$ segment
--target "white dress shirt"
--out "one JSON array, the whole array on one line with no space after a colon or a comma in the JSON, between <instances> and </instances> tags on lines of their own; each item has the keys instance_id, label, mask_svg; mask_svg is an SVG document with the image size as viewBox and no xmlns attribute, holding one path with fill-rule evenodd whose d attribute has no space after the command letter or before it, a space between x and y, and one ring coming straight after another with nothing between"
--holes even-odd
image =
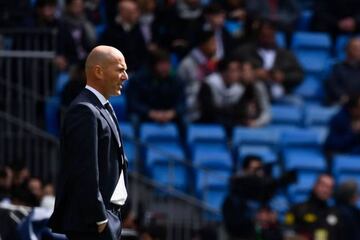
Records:
<instances>
[{"instance_id":1,"label":"white dress shirt","mask_svg":"<svg viewBox=\"0 0 360 240\"><path fill-rule=\"evenodd\" d=\"M124 205L125 202L127 198L127 191L125 185L123 170L121 170L120 177L113 193L110 200L112 204L120 205ZM95 95L99 100L103 106L107 103L109 102L102 94L92 87L88 85L87 84L85 88L95 94ZM107 218L106 220L98 222L96 223L99 225L108 222ZM107 111L110 117L111 121L114 121L109 112ZM124 161L124 158L120 160Z\"/></svg>"}]
</instances>

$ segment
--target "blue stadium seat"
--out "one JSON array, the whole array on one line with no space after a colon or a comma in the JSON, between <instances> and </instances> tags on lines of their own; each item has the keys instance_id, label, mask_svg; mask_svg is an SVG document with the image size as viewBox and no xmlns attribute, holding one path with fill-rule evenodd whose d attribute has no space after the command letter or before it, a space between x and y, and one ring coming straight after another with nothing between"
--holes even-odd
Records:
<instances>
[{"instance_id":1,"label":"blue stadium seat","mask_svg":"<svg viewBox=\"0 0 360 240\"><path fill-rule=\"evenodd\" d=\"M170 166L169 163L161 162L156 162L151 166L150 173L152 179L160 184L169 185L175 188L180 190L185 191L188 189L188 179L189 179L186 166L184 164L176 162Z\"/></svg>"},{"instance_id":2,"label":"blue stadium seat","mask_svg":"<svg viewBox=\"0 0 360 240\"><path fill-rule=\"evenodd\" d=\"M190 124L187 130L187 144L191 152L192 151L193 151L195 147L197 147L201 146L207 148L211 148L226 149L227 147L227 142L225 130L223 126L216 124Z\"/></svg>"},{"instance_id":3,"label":"blue stadium seat","mask_svg":"<svg viewBox=\"0 0 360 240\"><path fill-rule=\"evenodd\" d=\"M240 146L238 149L237 159L239 164L241 164L244 158L249 155L253 155L261 157L261 158L265 164L273 164L277 162L278 158L276 152L271 147L267 146L259 145L260 146L252 145L246 145L244 146Z\"/></svg>"},{"instance_id":4,"label":"blue stadium seat","mask_svg":"<svg viewBox=\"0 0 360 240\"><path fill-rule=\"evenodd\" d=\"M296 32L293 36L292 47L291 47L293 51L304 68L304 69L307 74L311 74L319 76L326 69L326 64L330 57L331 43L331 39L329 35L325 33L313 32Z\"/></svg>"},{"instance_id":5,"label":"blue stadium seat","mask_svg":"<svg viewBox=\"0 0 360 240\"><path fill-rule=\"evenodd\" d=\"M282 124L287 124L296 126L300 126L302 123L303 117L303 113L301 108L297 106L287 105L272 105L271 109L272 115L271 125Z\"/></svg>"},{"instance_id":6,"label":"blue stadium seat","mask_svg":"<svg viewBox=\"0 0 360 240\"><path fill-rule=\"evenodd\" d=\"M287 46L286 41L286 37L284 33L282 32L277 32L275 36L277 46L281 48L285 48L287 47L286 44Z\"/></svg>"},{"instance_id":7,"label":"blue stadium seat","mask_svg":"<svg viewBox=\"0 0 360 240\"><path fill-rule=\"evenodd\" d=\"M263 145L273 147L277 146L279 142L279 134L277 130L276 129L268 128L252 128L240 127L236 127L233 132L232 145L236 148L243 145Z\"/></svg>"},{"instance_id":8,"label":"blue stadium seat","mask_svg":"<svg viewBox=\"0 0 360 240\"><path fill-rule=\"evenodd\" d=\"M52 96L46 100L45 107L45 127L47 131L51 134L55 136L59 136L60 126L60 98L57 96Z\"/></svg>"},{"instance_id":9,"label":"blue stadium seat","mask_svg":"<svg viewBox=\"0 0 360 240\"><path fill-rule=\"evenodd\" d=\"M165 163L170 164L174 162L184 162L185 160L185 155L184 151L179 144L173 144L169 143L171 144L162 144L154 145L152 146L147 148L145 160L146 164L146 166L150 169L154 163Z\"/></svg>"},{"instance_id":10,"label":"blue stadium seat","mask_svg":"<svg viewBox=\"0 0 360 240\"><path fill-rule=\"evenodd\" d=\"M302 202L308 198L309 194L313 187L318 177L318 173L311 173L307 172L309 173L300 173L298 174L298 178L296 183L292 184L288 187L288 193L291 200L294 203Z\"/></svg>"},{"instance_id":11,"label":"blue stadium seat","mask_svg":"<svg viewBox=\"0 0 360 240\"><path fill-rule=\"evenodd\" d=\"M325 107L317 105L311 105L305 107L305 125L308 126L327 126L332 117L336 114L339 109L338 107Z\"/></svg>"},{"instance_id":12,"label":"blue stadium seat","mask_svg":"<svg viewBox=\"0 0 360 240\"><path fill-rule=\"evenodd\" d=\"M210 170L196 169L195 170L195 177L196 181L195 185L196 187L196 192L201 195L202 192L206 191L209 187L213 187L226 188L228 187L229 179L231 176L231 171L229 170L209 169Z\"/></svg>"},{"instance_id":13,"label":"blue stadium seat","mask_svg":"<svg viewBox=\"0 0 360 240\"><path fill-rule=\"evenodd\" d=\"M164 124L154 123L143 123L140 127L140 140L144 143L154 144L161 143L178 143L180 142L178 130L176 125L171 123Z\"/></svg>"},{"instance_id":14,"label":"blue stadium seat","mask_svg":"<svg viewBox=\"0 0 360 240\"><path fill-rule=\"evenodd\" d=\"M214 124L192 124L188 127L187 142L191 144L212 142L223 143L226 141L226 135L225 130L222 125Z\"/></svg>"},{"instance_id":15,"label":"blue stadium seat","mask_svg":"<svg viewBox=\"0 0 360 240\"><path fill-rule=\"evenodd\" d=\"M322 144L322 137L319 133L319 132L313 129L309 128L296 128L292 129L289 129L282 132L280 139L282 148L284 149L287 148L299 148L316 149L320 149Z\"/></svg>"},{"instance_id":16,"label":"blue stadium seat","mask_svg":"<svg viewBox=\"0 0 360 240\"><path fill-rule=\"evenodd\" d=\"M201 168L222 170L232 170L233 166L233 160L231 155L229 151L224 149L223 150L214 148L205 148L199 147L201 148L195 148L192 157L192 161L195 166Z\"/></svg>"},{"instance_id":17,"label":"blue stadium seat","mask_svg":"<svg viewBox=\"0 0 360 240\"><path fill-rule=\"evenodd\" d=\"M299 96L305 100L310 101L308 100L312 100L321 101L324 95L323 88L323 84L319 77L318 76L309 74L310 75L305 76L305 77L302 83L295 88L293 92L295 95Z\"/></svg>"},{"instance_id":18,"label":"blue stadium seat","mask_svg":"<svg viewBox=\"0 0 360 240\"><path fill-rule=\"evenodd\" d=\"M359 187L360 185L360 173L343 173L339 174L336 178L337 182L340 183L344 182L345 181L356 181Z\"/></svg>"},{"instance_id":19,"label":"blue stadium seat","mask_svg":"<svg viewBox=\"0 0 360 240\"><path fill-rule=\"evenodd\" d=\"M64 89L66 85L69 81L69 73L64 71L59 73L55 81L55 94L59 96L61 96L60 95Z\"/></svg>"},{"instance_id":20,"label":"blue stadium seat","mask_svg":"<svg viewBox=\"0 0 360 240\"><path fill-rule=\"evenodd\" d=\"M135 132L134 128L131 123L127 122L120 122L119 125L124 143L125 148L125 152L128 160L130 170L135 170L135 162L137 158L138 150L135 137Z\"/></svg>"},{"instance_id":21,"label":"blue stadium seat","mask_svg":"<svg viewBox=\"0 0 360 240\"><path fill-rule=\"evenodd\" d=\"M285 170L290 170L294 169L299 170L305 172L309 171L312 172L318 172L325 171L326 169L326 161L324 156L321 151L316 150L302 149L284 149L283 152L283 158L284 166Z\"/></svg>"},{"instance_id":22,"label":"blue stadium seat","mask_svg":"<svg viewBox=\"0 0 360 240\"><path fill-rule=\"evenodd\" d=\"M135 140L135 130L132 124L128 122L120 122L119 125L119 127L121 131L122 136L124 141L131 140Z\"/></svg>"},{"instance_id":23,"label":"blue stadium seat","mask_svg":"<svg viewBox=\"0 0 360 240\"><path fill-rule=\"evenodd\" d=\"M360 156L356 155L335 155L333 158L333 173L336 177L342 174L359 174L360 176Z\"/></svg>"},{"instance_id":24,"label":"blue stadium seat","mask_svg":"<svg viewBox=\"0 0 360 240\"><path fill-rule=\"evenodd\" d=\"M346 56L346 46L350 38L350 36L346 35L341 35L337 37L335 45L336 57L339 60L345 60Z\"/></svg>"},{"instance_id":25,"label":"blue stadium seat","mask_svg":"<svg viewBox=\"0 0 360 240\"><path fill-rule=\"evenodd\" d=\"M227 188L221 187L212 186L207 189L207 190L203 192L202 197L203 201L209 206L214 209L218 211L221 211L221 208L227 193Z\"/></svg>"},{"instance_id":26,"label":"blue stadium seat","mask_svg":"<svg viewBox=\"0 0 360 240\"><path fill-rule=\"evenodd\" d=\"M116 116L119 122L120 121L125 121L126 119L126 99L124 95L120 95L122 96L111 97L109 100L111 104L112 105L115 112Z\"/></svg>"},{"instance_id":27,"label":"blue stadium seat","mask_svg":"<svg viewBox=\"0 0 360 240\"><path fill-rule=\"evenodd\" d=\"M332 59L329 59L329 55L325 54L318 53L315 51L297 51L299 52L295 52L295 54L299 62L303 68L306 75L312 75L317 77L322 78L327 68L327 65L331 63Z\"/></svg>"},{"instance_id":28,"label":"blue stadium seat","mask_svg":"<svg viewBox=\"0 0 360 240\"><path fill-rule=\"evenodd\" d=\"M332 43L329 34L320 32L303 32L299 31L294 33L291 47L295 52L304 51L309 51L329 56Z\"/></svg>"}]
</instances>

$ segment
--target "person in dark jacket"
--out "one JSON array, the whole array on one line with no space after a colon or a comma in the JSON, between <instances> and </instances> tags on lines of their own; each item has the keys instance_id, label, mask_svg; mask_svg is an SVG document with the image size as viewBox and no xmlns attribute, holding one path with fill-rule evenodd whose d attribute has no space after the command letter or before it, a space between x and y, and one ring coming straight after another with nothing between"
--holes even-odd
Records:
<instances>
[{"instance_id":1,"label":"person in dark jacket","mask_svg":"<svg viewBox=\"0 0 360 240\"><path fill-rule=\"evenodd\" d=\"M169 53L164 50L158 49L150 57L151 60L148 68L140 72L131 79L127 88L127 97L128 109L132 119L140 122L149 121L157 122L161 123L182 121L185 109L184 93L184 89L182 84L172 73Z\"/></svg>"},{"instance_id":2,"label":"person in dark jacket","mask_svg":"<svg viewBox=\"0 0 360 240\"><path fill-rule=\"evenodd\" d=\"M340 221L343 223L342 226L343 239L360 239L360 211L358 207L356 207L356 203L358 198L358 186L357 182L350 180L342 183L337 187L335 192L336 208L338 209L340 217Z\"/></svg>"},{"instance_id":3,"label":"person in dark jacket","mask_svg":"<svg viewBox=\"0 0 360 240\"><path fill-rule=\"evenodd\" d=\"M325 147L326 151L330 154L335 153L360 153L360 95L356 95L349 98L349 100L331 120L329 128L329 134L327 138L325 143Z\"/></svg>"},{"instance_id":4,"label":"person in dark jacket","mask_svg":"<svg viewBox=\"0 0 360 240\"><path fill-rule=\"evenodd\" d=\"M334 36L341 33L352 33L360 31L360 2L357 0L318 0L314 2L314 15L312 21L312 29L316 31L327 32L331 33Z\"/></svg>"},{"instance_id":5,"label":"person in dark jacket","mask_svg":"<svg viewBox=\"0 0 360 240\"><path fill-rule=\"evenodd\" d=\"M83 0L66 0L65 11L59 24L59 32L57 42L57 52L56 54L55 63L59 70L68 70L70 66L76 64L80 61L84 60L91 49L94 45L96 40L96 35L95 30L92 24L86 18L84 9Z\"/></svg>"},{"instance_id":6,"label":"person in dark jacket","mask_svg":"<svg viewBox=\"0 0 360 240\"><path fill-rule=\"evenodd\" d=\"M256 74L257 78L265 82L269 89L270 95L273 100L281 100L289 96L297 85L298 86L302 81L304 74L300 65L293 53L285 49L279 48L276 44L275 36L276 30L274 23L270 21L262 21L256 41L250 44L242 46L235 50L234 55L239 58L253 63L257 69Z\"/></svg>"},{"instance_id":7,"label":"person in dark jacket","mask_svg":"<svg viewBox=\"0 0 360 240\"><path fill-rule=\"evenodd\" d=\"M297 204L292 207L285 217L285 225L288 231L294 231L294 232L305 239L320 239L339 240L345 238L340 238L341 231L340 227L339 216L335 208L329 206L328 201L332 196L334 185L334 180L332 176L327 174L321 174L318 178L308 200L302 203Z\"/></svg>"},{"instance_id":8,"label":"person in dark jacket","mask_svg":"<svg viewBox=\"0 0 360 240\"><path fill-rule=\"evenodd\" d=\"M345 60L335 65L332 70L329 76L325 82L325 86L327 91L327 99L328 103L333 104L341 104L346 102L349 98L349 96L360 92L360 38L352 38L348 43L346 48L347 56Z\"/></svg>"},{"instance_id":9,"label":"person in dark jacket","mask_svg":"<svg viewBox=\"0 0 360 240\"><path fill-rule=\"evenodd\" d=\"M119 1L118 6L118 13L113 24L110 24L103 34L100 39L100 43L105 45L109 45L114 47L120 50L127 58L128 70L130 75L141 68L145 62L148 56L147 51L145 40L140 28L139 23L140 12L137 4L135 1L127 0Z\"/></svg>"}]
</instances>

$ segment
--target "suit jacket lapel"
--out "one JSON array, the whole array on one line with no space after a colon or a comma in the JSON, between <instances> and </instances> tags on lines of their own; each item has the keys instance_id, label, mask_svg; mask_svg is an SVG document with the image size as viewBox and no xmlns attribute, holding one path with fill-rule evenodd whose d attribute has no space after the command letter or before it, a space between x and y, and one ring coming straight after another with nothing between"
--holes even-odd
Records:
<instances>
[{"instance_id":1,"label":"suit jacket lapel","mask_svg":"<svg viewBox=\"0 0 360 240\"><path fill-rule=\"evenodd\" d=\"M118 126L114 126L111 121L110 116L108 112L105 108L101 103L97 97L89 90L85 88L82 92L81 94L84 94L85 96L88 100L89 101L97 107L101 114L106 120L112 131L113 135L114 135L116 140L119 147L120 149L122 146L121 141L119 137L120 136L120 132L118 130Z\"/></svg>"}]
</instances>

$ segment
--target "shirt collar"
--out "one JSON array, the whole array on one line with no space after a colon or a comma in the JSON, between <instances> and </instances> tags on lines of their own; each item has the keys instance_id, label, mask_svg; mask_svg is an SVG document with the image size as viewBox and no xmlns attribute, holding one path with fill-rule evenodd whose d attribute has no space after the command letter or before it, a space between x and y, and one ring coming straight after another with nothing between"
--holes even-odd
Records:
<instances>
[{"instance_id":1,"label":"shirt collar","mask_svg":"<svg viewBox=\"0 0 360 240\"><path fill-rule=\"evenodd\" d=\"M87 84L85 88L89 90L90 91L95 94L95 95L99 100L103 106L107 103L108 103L108 100L98 91L94 88L88 85Z\"/></svg>"}]
</instances>

